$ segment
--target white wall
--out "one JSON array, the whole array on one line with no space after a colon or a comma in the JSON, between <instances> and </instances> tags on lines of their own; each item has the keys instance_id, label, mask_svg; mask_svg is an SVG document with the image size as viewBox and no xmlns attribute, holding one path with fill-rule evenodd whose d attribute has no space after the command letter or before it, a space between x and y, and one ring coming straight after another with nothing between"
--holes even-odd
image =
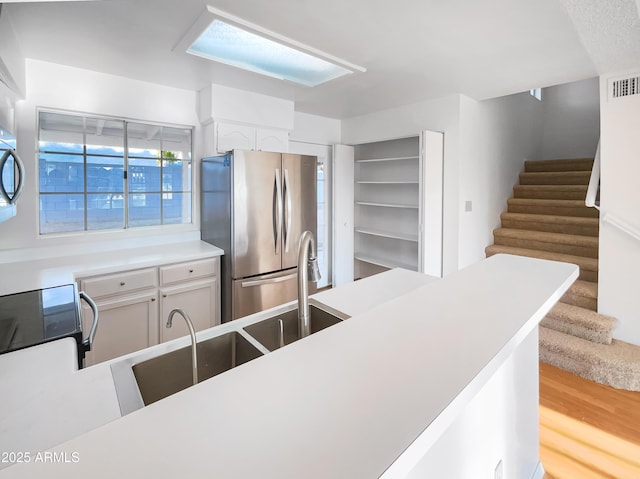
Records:
<instances>
[{"instance_id":1,"label":"white wall","mask_svg":"<svg viewBox=\"0 0 640 479\"><path fill-rule=\"evenodd\" d=\"M340 143L341 139L341 121L336 119L329 118L296 111L294 114L294 127L289 136L290 141L295 142L320 144L323 145L331 145Z\"/></svg>"},{"instance_id":2,"label":"white wall","mask_svg":"<svg viewBox=\"0 0 640 479\"><path fill-rule=\"evenodd\" d=\"M539 159L584 158L593 158L595 153L600 135L600 114L599 82L598 77L542 89L542 103L544 111L544 120L541 155Z\"/></svg>"},{"instance_id":3,"label":"white wall","mask_svg":"<svg viewBox=\"0 0 640 479\"><path fill-rule=\"evenodd\" d=\"M607 90L609 79L624 76L640 76L640 63L637 68L630 72L603 76L600 81L601 137L601 216L612 215L640 231L640 129L640 95L609 100ZM618 339L640 345L640 296L638 292L638 275L640 271L640 241L629 236L612 226L601 222L599 248L599 285L598 306L599 312L616 317L619 321L613 335Z\"/></svg>"},{"instance_id":4,"label":"white wall","mask_svg":"<svg viewBox=\"0 0 640 479\"><path fill-rule=\"evenodd\" d=\"M90 232L38 238L37 134L36 108L41 107L159 122L192 126L199 125L196 113L196 93L192 92L95 72L33 60L27 60L27 99L16 104L16 114L18 151L24 161L27 180L21 197L17 205L17 217L0 224L0 250L37 247L50 249L56 246L72 247L76 245L106 241L113 245L113 240L158 236L158 228L145 228L104 232ZM195 223L191 225L175 225L162 228L163 233L173 235L187 234L190 238L199 236L197 221L198 212L195 204L193 215ZM193 158L199 158L197 142L193 152ZM193 171L197 171L195 164Z\"/></svg>"},{"instance_id":5,"label":"white wall","mask_svg":"<svg viewBox=\"0 0 640 479\"><path fill-rule=\"evenodd\" d=\"M542 104L527 92L479 102L463 96L461 102L460 149L459 164L459 240L458 245L459 269L485 258L484 248L493 243L493 229L500 225L500 213L505 210L507 200L512 194L512 188L518 181L518 174L522 171L525 159L538 159L542 125ZM471 201L471 211L466 211L466 203Z\"/></svg>"}]
</instances>

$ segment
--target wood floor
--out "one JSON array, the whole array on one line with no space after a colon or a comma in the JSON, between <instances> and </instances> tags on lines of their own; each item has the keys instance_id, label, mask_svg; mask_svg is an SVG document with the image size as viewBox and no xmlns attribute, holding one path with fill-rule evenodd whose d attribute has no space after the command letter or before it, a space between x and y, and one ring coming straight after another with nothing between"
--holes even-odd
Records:
<instances>
[{"instance_id":1,"label":"wood floor","mask_svg":"<svg viewBox=\"0 0 640 479\"><path fill-rule=\"evenodd\" d=\"M640 479L640 393L618 390L589 381L541 362L540 367L540 450L541 460L546 472L545 479Z\"/></svg>"}]
</instances>

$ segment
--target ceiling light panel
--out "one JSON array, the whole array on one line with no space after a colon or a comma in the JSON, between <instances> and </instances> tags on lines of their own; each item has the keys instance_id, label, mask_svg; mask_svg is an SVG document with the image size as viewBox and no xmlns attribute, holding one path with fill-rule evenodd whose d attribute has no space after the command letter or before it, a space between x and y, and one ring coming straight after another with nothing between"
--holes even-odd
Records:
<instances>
[{"instance_id":1,"label":"ceiling light panel","mask_svg":"<svg viewBox=\"0 0 640 479\"><path fill-rule=\"evenodd\" d=\"M277 78L287 80L308 86L315 86L348 74L365 69L245 21L215 9L209 7L175 48L184 47L188 53L236 67Z\"/></svg>"}]
</instances>

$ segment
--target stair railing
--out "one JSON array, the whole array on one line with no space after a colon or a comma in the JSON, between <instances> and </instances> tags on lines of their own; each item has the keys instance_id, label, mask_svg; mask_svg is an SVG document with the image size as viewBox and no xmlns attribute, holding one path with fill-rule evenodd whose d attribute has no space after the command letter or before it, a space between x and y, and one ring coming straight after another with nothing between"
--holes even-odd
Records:
<instances>
[{"instance_id":1,"label":"stair railing","mask_svg":"<svg viewBox=\"0 0 640 479\"><path fill-rule=\"evenodd\" d=\"M599 140L595 156L589 183L585 200L585 205L588 207L593 207L600 210L600 208L597 200L600 180L600 140Z\"/></svg>"},{"instance_id":2,"label":"stair railing","mask_svg":"<svg viewBox=\"0 0 640 479\"><path fill-rule=\"evenodd\" d=\"M617 228L625 233L630 236L640 241L640 230L620 219L614 216L609 213L604 213L601 217L601 223L608 224Z\"/></svg>"},{"instance_id":3,"label":"stair railing","mask_svg":"<svg viewBox=\"0 0 640 479\"><path fill-rule=\"evenodd\" d=\"M585 200L585 205L588 207L593 207L601 211L600 218L601 223L608 224L617 228L635 239L640 241L640 230L611 214L606 212L602 212L599 205L598 194L600 179L600 142L599 140L594 160L593 166Z\"/></svg>"}]
</instances>

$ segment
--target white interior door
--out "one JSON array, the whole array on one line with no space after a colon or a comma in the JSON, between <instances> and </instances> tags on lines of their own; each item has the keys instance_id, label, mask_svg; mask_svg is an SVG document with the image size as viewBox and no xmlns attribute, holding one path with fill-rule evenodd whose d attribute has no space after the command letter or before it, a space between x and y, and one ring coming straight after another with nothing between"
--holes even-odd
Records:
<instances>
[{"instance_id":1,"label":"white interior door","mask_svg":"<svg viewBox=\"0 0 640 479\"><path fill-rule=\"evenodd\" d=\"M421 135L421 170L422 181L420 205L421 205L419 259L420 271L426 274L442 278L443 271L442 267L443 235L443 160L444 136L443 132L423 131Z\"/></svg>"},{"instance_id":2,"label":"white interior door","mask_svg":"<svg viewBox=\"0 0 640 479\"><path fill-rule=\"evenodd\" d=\"M333 204L332 208L333 226L332 286L334 287L354 281L354 148L346 145L333 145Z\"/></svg>"}]
</instances>

